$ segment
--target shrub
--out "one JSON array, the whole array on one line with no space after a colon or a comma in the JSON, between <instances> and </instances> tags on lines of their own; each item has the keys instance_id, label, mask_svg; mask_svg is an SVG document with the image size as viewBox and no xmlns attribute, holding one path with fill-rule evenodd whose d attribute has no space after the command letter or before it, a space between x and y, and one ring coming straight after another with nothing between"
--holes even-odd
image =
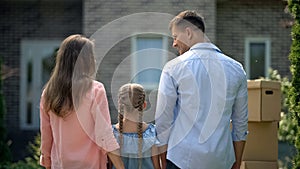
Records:
<instances>
[{"instance_id":1,"label":"shrub","mask_svg":"<svg viewBox=\"0 0 300 169\"><path fill-rule=\"evenodd\" d=\"M12 160L11 154L7 141L7 139L4 119L6 111L5 104L4 96L2 86L2 73L1 71L0 78L0 134L0 164L8 162ZM2 70L2 58L0 58L0 70Z\"/></svg>"},{"instance_id":2,"label":"shrub","mask_svg":"<svg viewBox=\"0 0 300 169\"><path fill-rule=\"evenodd\" d=\"M300 168L300 0L288 0L288 8L291 14L294 18L294 23L292 27L292 33L291 31L292 38L292 42L291 51L289 55L289 59L291 63L290 69L292 74L291 88L290 89L288 93L289 107L289 111L291 112L292 116L297 122L297 131L295 134L295 146L297 150L297 153L293 160L294 164L293 168L297 169Z\"/></svg>"},{"instance_id":3,"label":"shrub","mask_svg":"<svg viewBox=\"0 0 300 169\"><path fill-rule=\"evenodd\" d=\"M40 134L37 134L37 135L35 138L33 143L29 142L28 149L31 154L31 156L25 158L25 160L21 160L15 163L9 162L5 162L7 163L0 164L0 169L43 169L43 167L39 165L40 149Z\"/></svg>"}]
</instances>

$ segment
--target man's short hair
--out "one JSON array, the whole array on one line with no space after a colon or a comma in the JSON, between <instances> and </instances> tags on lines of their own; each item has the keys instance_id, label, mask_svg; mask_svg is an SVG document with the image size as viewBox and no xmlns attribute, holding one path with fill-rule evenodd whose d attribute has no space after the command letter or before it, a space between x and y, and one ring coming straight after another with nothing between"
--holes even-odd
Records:
<instances>
[{"instance_id":1,"label":"man's short hair","mask_svg":"<svg viewBox=\"0 0 300 169\"><path fill-rule=\"evenodd\" d=\"M180 26L187 27L192 25L199 29L204 33L205 31L205 26L203 17L195 11L187 10L178 14L177 16L172 19L169 25L169 29L172 29L173 26Z\"/></svg>"}]
</instances>

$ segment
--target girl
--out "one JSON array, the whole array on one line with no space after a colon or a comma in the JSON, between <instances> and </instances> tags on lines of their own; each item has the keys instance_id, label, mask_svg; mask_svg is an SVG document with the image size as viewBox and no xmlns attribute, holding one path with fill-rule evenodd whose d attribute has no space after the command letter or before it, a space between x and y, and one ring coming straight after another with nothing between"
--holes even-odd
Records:
<instances>
[{"instance_id":1,"label":"girl","mask_svg":"<svg viewBox=\"0 0 300 169\"><path fill-rule=\"evenodd\" d=\"M118 150L119 146L113 134L111 127L108 105L104 86L99 82L92 80L95 70L94 45L92 41L80 35L71 35L63 41L58 51L56 59L56 64L52 75L46 85L41 97L40 108L41 151L40 164L46 168L59 169L105 169L107 160L106 156L106 152L116 167L122 169L124 168L121 158L113 153Z\"/></svg>"},{"instance_id":2,"label":"girl","mask_svg":"<svg viewBox=\"0 0 300 169\"><path fill-rule=\"evenodd\" d=\"M157 147L155 146L157 143L155 126L152 124L148 124L142 121L143 115L143 111L146 107L145 96L145 92L142 86L138 84L124 84L119 90L119 94L118 98L119 122L113 126L113 132L119 143L121 148L120 149L123 162L126 169L160 169L159 160L157 154Z\"/></svg>"}]
</instances>

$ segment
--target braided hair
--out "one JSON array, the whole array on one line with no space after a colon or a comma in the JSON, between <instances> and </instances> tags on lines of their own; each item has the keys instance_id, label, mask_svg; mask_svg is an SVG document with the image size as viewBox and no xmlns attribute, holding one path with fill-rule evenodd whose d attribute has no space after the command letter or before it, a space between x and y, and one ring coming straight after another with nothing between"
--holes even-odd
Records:
<instances>
[{"instance_id":1,"label":"braided hair","mask_svg":"<svg viewBox=\"0 0 300 169\"><path fill-rule=\"evenodd\" d=\"M122 86L119 90L118 103L119 101L119 112L118 116L119 126L119 133L120 146L122 150L123 142L123 127L124 111L128 112L132 112L136 110L138 111L138 115L137 132L139 141L138 144L138 151L139 165L139 169L141 169L142 163L142 157L143 137L143 111L145 99L145 91L143 87L141 85L133 83L129 83Z\"/></svg>"}]
</instances>

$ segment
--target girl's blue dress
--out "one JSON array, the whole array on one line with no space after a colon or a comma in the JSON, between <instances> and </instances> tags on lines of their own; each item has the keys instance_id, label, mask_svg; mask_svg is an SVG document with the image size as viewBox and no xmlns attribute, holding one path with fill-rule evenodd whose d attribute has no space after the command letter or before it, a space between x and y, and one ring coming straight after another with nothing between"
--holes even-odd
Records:
<instances>
[{"instance_id":1,"label":"girl's blue dress","mask_svg":"<svg viewBox=\"0 0 300 169\"><path fill-rule=\"evenodd\" d=\"M138 169L139 165L138 150L138 134L136 133L123 133L123 145L121 150L121 154L124 165L126 169ZM156 138L156 132L155 125L153 124L149 124L147 128L143 133L143 144L142 151L143 155L142 162L142 169L154 169L151 157L152 155L151 150L152 146L158 144L158 142ZM114 124L113 126L113 131L114 135L118 142L119 143L120 143L118 130Z\"/></svg>"}]
</instances>

